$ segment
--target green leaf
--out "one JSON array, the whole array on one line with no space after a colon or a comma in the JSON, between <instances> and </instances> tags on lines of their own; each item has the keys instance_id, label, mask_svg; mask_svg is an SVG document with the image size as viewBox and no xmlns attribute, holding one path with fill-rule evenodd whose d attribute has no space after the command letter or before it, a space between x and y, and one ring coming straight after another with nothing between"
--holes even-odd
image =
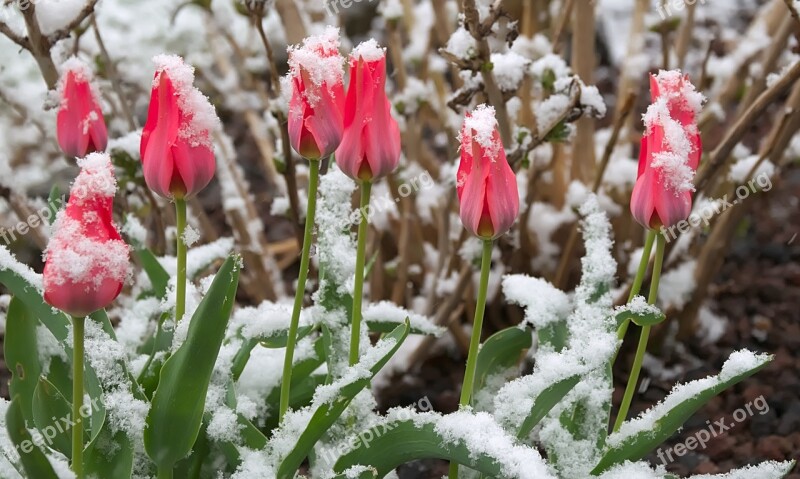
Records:
<instances>
[{"instance_id":1,"label":"green leaf","mask_svg":"<svg viewBox=\"0 0 800 479\"><path fill-rule=\"evenodd\" d=\"M134 250L153 287L153 291L158 298L165 298L170 278L170 276L159 262L154 254L147 247Z\"/></svg>"},{"instance_id":2,"label":"green leaf","mask_svg":"<svg viewBox=\"0 0 800 479\"><path fill-rule=\"evenodd\" d=\"M634 311L623 309L616 315L616 323L618 326L623 324L627 321L631 321L640 327L657 325L663 322L666 318L665 314L659 310L657 312L654 306L652 311L643 312L639 311Z\"/></svg>"},{"instance_id":3,"label":"green leaf","mask_svg":"<svg viewBox=\"0 0 800 479\"><path fill-rule=\"evenodd\" d=\"M416 460L435 458L457 463L491 477L504 477L501 467L491 456L471 452L463 442L454 444L445 437L435 431L434 423L417 425L412 419L395 421L363 432L357 436L365 439L358 441L357 446L341 457L335 464L334 471L340 472L356 465L371 466L377 470L377 477L383 477L401 465Z\"/></svg>"},{"instance_id":4,"label":"green leaf","mask_svg":"<svg viewBox=\"0 0 800 479\"><path fill-rule=\"evenodd\" d=\"M129 438L124 432L120 431L112 436L106 425L98 436L86 447L84 455L84 471L87 477L123 479L130 479L133 472L133 446Z\"/></svg>"},{"instance_id":5,"label":"green leaf","mask_svg":"<svg viewBox=\"0 0 800 479\"><path fill-rule=\"evenodd\" d=\"M22 417L29 422L33 423L32 405L33 399L41 372L41 366L38 354L37 334L36 329L37 322L25 306L18 298L14 297L9 304L6 322L6 332L4 344L5 361L12 375L9 385L10 395L14 397L19 397L19 406L22 411Z\"/></svg>"},{"instance_id":6,"label":"green leaf","mask_svg":"<svg viewBox=\"0 0 800 479\"><path fill-rule=\"evenodd\" d=\"M0 283L4 284L14 296L21 300L27 307L31 314L38 318L51 332L57 340L63 342L67 337L69 329L69 319L65 314L55 309L44 301L41 290L27 281L21 276L15 272L9 269L0 269Z\"/></svg>"},{"instance_id":7,"label":"green leaf","mask_svg":"<svg viewBox=\"0 0 800 479\"><path fill-rule=\"evenodd\" d=\"M146 452L153 461L162 468L172 468L176 462L188 455L198 436L202 422L206 395L216 359L219 353L235 299L239 276L239 256L231 256L224 263L217 274L208 292L200 304L191 320L186 340L162 367L159 384L153 398L151 408L147 417L144 438Z\"/></svg>"},{"instance_id":8,"label":"green leaf","mask_svg":"<svg viewBox=\"0 0 800 479\"><path fill-rule=\"evenodd\" d=\"M22 465L28 478L45 479L58 479L49 462L44 453L35 445L31 436L26 426L20 402L22 400L20 396L14 396L8 408L6 415L6 423L10 439L14 445L16 450L19 454Z\"/></svg>"},{"instance_id":9,"label":"green leaf","mask_svg":"<svg viewBox=\"0 0 800 479\"><path fill-rule=\"evenodd\" d=\"M731 359L724 365L721 374L676 387L670 395L643 418L638 418L624 423L617 433L611 435L608 439L608 446L601 459L592 472L595 476L615 465L628 461L637 461L645 456L679 430L690 417L710 400L724 390L742 381L762 369L772 360L771 356L761 355L754 358L752 366L742 369L740 365L729 366ZM633 432L626 431L626 427L638 421L647 421L642 423L645 427L635 427ZM748 352L736 352L731 357L743 358ZM735 374L726 372L727 367L736 368ZM667 406L677 402L673 407Z\"/></svg>"},{"instance_id":10,"label":"green leaf","mask_svg":"<svg viewBox=\"0 0 800 479\"><path fill-rule=\"evenodd\" d=\"M550 411L557 404L580 382L581 375L575 375L561 380L544 389L533 401L533 405L529 414L525 417L516 436L520 439L527 437L533 429Z\"/></svg>"},{"instance_id":11,"label":"green leaf","mask_svg":"<svg viewBox=\"0 0 800 479\"><path fill-rule=\"evenodd\" d=\"M496 333L486 340L478 353L475 376L475 390L478 391L484 387L489 376L500 373L518 364L523 351L531 347L532 343L531 333L527 330L517 327L511 327Z\"/></svg>"},{"instance_id":12,"label":"green leaf","mask_svg":"<svg viewBox=\"0 0 800 479\"><path fill-rule=\"evenodd\" d=\"M385 334L389 333L395 329L398 325L402 325L402 322L382 321L365 321L370 332ZM418 328L412 326L410 330L410 334L417 335L431 335L431 332Z\"/></svg>"},{"instance_id":13,"label":"green leaf","mask_svg":"<svg viewBox=\"0 0 800 479\"><path fill-rule=\"evenodd\" d=\"M71 437L72 423L71 404L57 388L45 378L41 377L35 390L32 407L33 411L33 422L51 447L68 457L72 457Z\"/></svg>"},{"instance_id":14,"label":"green leaf","mask_svg":"<svg viewBox=\"0 0 800 479\"><path fill-rule=\"evenodd\" d=\"M370 378L361 378L342 385L335 399L318 405L305 430L301 433L292 449L282 461L277 474L279 479L289 479L293 477L316 443L343 413L354 397L369 385L372 377L383 367L400 347L409 334L410 326L408 321L403 325L398 327L378 343L378 347L385 341L394 341L393 347L369 368L371 373Z\"/></svg>"}]
</instances>

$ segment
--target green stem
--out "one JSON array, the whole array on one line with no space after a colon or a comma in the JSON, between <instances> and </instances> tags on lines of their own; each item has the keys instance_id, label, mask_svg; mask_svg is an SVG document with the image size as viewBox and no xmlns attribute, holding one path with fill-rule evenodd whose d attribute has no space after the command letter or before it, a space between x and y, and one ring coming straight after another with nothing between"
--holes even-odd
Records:
<instances>
[{"instance_id":1,"label":"green stem","mask_svg":"<svg viewBox=\"0 0 800 479\"><path fill-rule=\"evenodd\" d=\"M186 277L187 247L185 243L184 236L187 222L186 217L186 200L175 198L176 214L177 236L177 277L176 294L175 317L176 323L182 319L185 313L186 291Z\"/></svg>"},{"instance_id":2,"label":"green stem","mask_svg":"<svg viewBox=\"0 0 800 479\"><path fill-rule=\"evenodd\" d=\"M310 255L315 217L320 164L320 160L310 160L309 189L300 267L296 292L291 321L290 323L282 377L279 410L279 421L283 418L289 406L293 359L297 338L300 314L302 308L310 261Z\"/></svg>"},{"instance_id":3,"label":"green stem","mask_svg":"<svg viewBox=\"0 0 800 479\"><path fill-rule=\"evenodd\" d=\"M362 181L360 207L360 211L361 218L358 231L356 264L355 271L355 280L353 298L353 307L351 329L351 336L349 362L351 366L356 364L359 358L360 336L362 310L364 276L366 245L368 229L368 220L367 216L372 184L370 181Z\"/></svg>"},{"instance_id":4,"label":"green stem","mask_svg":"<svg viewBox=\"0 0 800 479\"><path fill-rule=\"evenodd\" d=\"M648 342L651 326L643 326L641 333L634 361L625 392L613 429L614 432L618 431L622 424L626 419L635 392ZM649 304L655 304L658 295L658 291L665 250L665 241L664 237L659 235L657 239L656 254L648 301Z\"/></svg>"},{"instance_id":5,"label":"green stem","mask_svg":"<svg viewBox=\"0 0 800 479\"><path fill-rule=\"evenodd\" d=\"M73 317L73 378L72 425L72 469L78 479L83 479L83 427L81 411L83 405L84 387L84 317Z\"/></svg>"},{"instance_id":6,"label":"green stem","mask_svg":"<svg viewBox=\"0 0 800 479\"><path fill-rule=\"evenodd\" d=\"M459 403L462 408L469 405L472 399L479 347L485 310L489 276L491 268L491 260L493 244L492 240L484 240L481 267L481 273L474 320L469 349L466 368ZM451 461L449 479L458 479L458 463L452 462Z\"/></svg>"},{"instance_id":7,"label":"green stem","mask_svg":"<svg viewBox=\"0 0 800 479\"><path fill-rule=\"evenodd\" d=\"M657 234L656 230L648 230L639 266L627 301L628 303L633 300L633 298L639 294L649 263L653 244ZM626 320L619 328L618 333L618 341L622 341L624 338L630 323L630 320Z\"/></svg>"},{"instance_id":8,"label":"green stem","mask_svg":"<svg viewBox=\"0 0 800 479\"><path fill-rule=\"evenodd\" d=\"M172 479L173 477L173 467L171 466L168 467L164 466L159 466L158 469L157 475L157 479Z\"/></svg>"}]
</instances>

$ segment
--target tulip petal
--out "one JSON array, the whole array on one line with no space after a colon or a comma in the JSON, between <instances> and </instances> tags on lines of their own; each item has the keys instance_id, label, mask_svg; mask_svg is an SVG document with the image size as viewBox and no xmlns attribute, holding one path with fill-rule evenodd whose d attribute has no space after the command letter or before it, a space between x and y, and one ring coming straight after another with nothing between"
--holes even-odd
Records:
<instances>
[{"instance_id":1,"label":"tulip petal","mask_svg":"<svg viewBox=\"0 0 800 479\"><path fill-rule=\"evenodd\" d=\"M488 176L486 184L486 194L489 213L495 235L499 235L509 230L516 220L519 212L519 194L516 178L506 158L505 151L501 148L497 157L493 159L488 159L491 172ZM495 142L500 142L499 132L495 131Z\"/></svg>"}]
</instances>

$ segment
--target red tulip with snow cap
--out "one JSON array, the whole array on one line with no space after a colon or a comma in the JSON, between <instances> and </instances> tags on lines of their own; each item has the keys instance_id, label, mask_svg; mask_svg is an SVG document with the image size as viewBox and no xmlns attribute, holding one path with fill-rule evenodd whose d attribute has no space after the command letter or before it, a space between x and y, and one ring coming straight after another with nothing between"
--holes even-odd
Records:
<instances>
[{"instance_id":1,"label":"red tulip with snow cap","mask_svg":"<svg viewBox=\"0 0 800 479\"><path fill-rule=\"evenodd\" d=\"M89 66L74 57L63 63L61 67L62 72L57 89L60 100L60 104L57 115L57 138L62 151L72 157L83 157L90 153L98 151L104 151L107 145L107 130L100 104L100 98L99 93L92 82L93 74Z\"/></svg>"},{"instance_id":2,"label":"red tulip with snow cap","mask_svg":"<svg viewBox=\"0 0 800 479\"><path fill-rule=\"evenodd\" d=\"M285 81L290 82L291 94L288 115L288 128L291 145L304 158L315 160L329 156L336 150L342 140L344 99L343 68L344 59L339 52L339 29L329 25L323 34L306 38L301 46L288 49L290 70Z\"/></svg>"},{"instance_id":3,"label":"red tulip with snow cap","mask_svg":"<svg viewBox=\"0 0 800 479\"><path fill-rule=\"evenodd\" d=\"M655 229L663 226L668 228L687 218L691 212L694 175L698 167L702 151L701 139L696 120L704 98L694 87L686 76L679 71L662 71L656 76L650 75L652 102L644 116L646 131L641 143L638 176L631 198L631 211L635 219L646 228Z\"/></svg>"},{"instance_id":4,"label":"red tulip with snow cap","mask_svg":"<svg viewBox=\"0 0 800 479\"><path fill-rule=\"evenodd\" d=\"M401 151L400 132L396 121L391 115L391 105L385 93L386 69L385 49L379 47L376 41L372 39L359 45L350 55L350 79L345 106L344 123L344 135L341 144L336 152L336 161L342 171L352 178L358 180L373 181L391 173L398 165Z\"/></svg>"},{"instance_id":5,"label":"red tulip with snow cap","mask_svg":"<svg viewBox=\"0 0 800 479\"><path fill-rule=\"evenodd\" d=\"M54 231L47 248L45 265L43 274L44 298L49 304L76 317L82 317L107 306L118 296L128 273L129 261L129 248L122 239L112 219L113 198L116 192L116 181L109 156L104 153L94 153L77 161L81 171L71 187L71 193L65 210L59 214L54 225Z\"/></svg>"},{"instance_id":6,"label":"red tulip with snow cap","mask_svg":"<svg viewBox=\"0 0 800 479\"><path fill-rule=\"evenodd\" d=\"M219 121L214 108L203 94L193 86L194 78L194 68L186 64L181 57L173 55L157 55L153 60L157 66L153 83L147 121L143 129L140 150L145 179L149 188L161 196L168 198L180 198L191 197L207 186L215 173L215 160L211 135L212 130L218 127Z\"/></svg>"},{"instance_id":7,"label":"red tulip with snow cap","mask_svg":"<svg viewBox=\"0 0 800 479\"><path fill-rule=\"evenodd\" d=\"M486 239L494 239L508 231L515 221L519 212L519 196L516 178L507 160L497 127L494 107L482 105L466 116L460 136L461 148L461 159L457 174L457 189L460 205L460 215L465 228L477 236Z\"/></svg>"}]
</instances>

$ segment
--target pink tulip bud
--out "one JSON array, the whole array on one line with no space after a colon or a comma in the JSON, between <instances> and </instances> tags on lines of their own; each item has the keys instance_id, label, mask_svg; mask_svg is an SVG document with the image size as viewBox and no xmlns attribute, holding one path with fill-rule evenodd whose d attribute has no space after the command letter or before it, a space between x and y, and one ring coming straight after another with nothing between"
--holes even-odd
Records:
<instances>
[{"instance_id":1,"label":"pink tulip bud","mask_svg":"<svg viewBox=\"0 0 800 479\"><path fill-rule=\"evenodd\" d=\"M662 71L656 76L651 75L651 89L652 103L644 116L646 131L642 139L637 180L631 198L631 211L635 219L646 228L655 229L663 226L668 228L687 218L691 213L694 188L693 180L702 154L702 143L696 120L704 98L680 71Z\"/></svg>"},{"instance_id":2,"label":"pink tulip bud","mask_svg":"<svg viewBox=\"0 0 800 479\"><path fill-rule=\"evenodd\" d=\"M98 151L104 151L107 145L107 129L100 105L99 94L92 83L93 75L89 67L74 56L62 64L62 72L57 89L60 100L60 104L57 115L57 136L59 144L64 153L72 157L83 157L90 153Z\"/></svg>"},{"instance_id":3,"label":"pink tulip bud","mask_svg":"<svg viewBox=\"0 0 800 479\"><path fill-rule=\"evenodd\" d=\"M157 55L153 60L157 66L153 83L147 120L142 133L140 151L146 183L150 189L165 198L178 198L191 197L207 186L215 173L215 160L211 132L220 125L214 108L206 97L194 86L194 68L186 64L181 57L173 55Z\"/></svg>"},{"instance_id":4,"label":"pink tulip bud","mask_svg":"<svg viewBox=\"0 0 800 479\"><path fill-rule=\"evenodd\" d=\"M288 128L291 145L303 158L318 159L330 156L336 149L342 140L344 103L343 68L344 59L339 52L339 29L329 26L322 35L307 37L301 46L289 49L289 72L286 79L287 86L291 88L291 97L288 114Z\"/></svg>"},{"instance_id":5,"label":"pink tulip bud","mask_svg":"<svg viewBox=\"0 0 800 479\"><path fill-rule=\"evenodd\" d=\"M465 228L475 235L484 239L494 239L508 231L515 221L519 212L519 196L516 178L507 160L497 127L494 107L481 105L471 113L467 114L460 134L461 150L461 159L457 175L457 189L460 205L460 215Z\"/></svg>"},{"instance_id":6,"label":"pink tulip bud","mask_svg":"<svg viewBox=\"0 0 800 479\"><path fill-rule=\"evenodd\" d=\"M336 161L342 171L353 179L368 180L375 180L391 173L398 166L401 150L400 132L396 121L391 115L391 105L385 93L386 67L385 50L379 47L375 39L361 43L350 55L350 79L345 106L344 123L344 135L341 144L336 152Z\"/></svg>"},{"instance_id":7,"label":"pink tulip bud","mask_svg":"<svg viewBox=\"0 0 800 479\"><path fill-rule=\"evenodd\" d=\"M59 213L54 224L54 233L48 245L43 276L44 298L47 303L73 316L82 317L107 306L119 295L128 273L129 261L129 248L122 239L112 219L113 198L116 192L116 180L109 156L104 153L94 153L77 161L81 171L71 187L71 193L65 210Z\"/></svg>"}]
</instances>

